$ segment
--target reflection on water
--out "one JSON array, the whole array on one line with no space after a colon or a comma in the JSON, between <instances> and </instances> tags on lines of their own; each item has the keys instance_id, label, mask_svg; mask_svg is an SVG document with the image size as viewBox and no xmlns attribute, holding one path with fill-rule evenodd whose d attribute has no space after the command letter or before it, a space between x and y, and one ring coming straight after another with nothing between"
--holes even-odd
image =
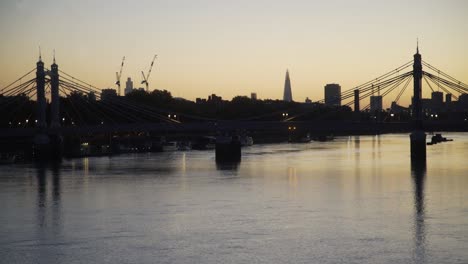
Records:
<instances>
[{"instance_id":1,"label":"reflection on water","mask_svg":"<svg viewBox=\"0 0 468 264\"><path fill-rule=\"evenodd\" d=\"M462 263L467 259L468 215L468 185L464 155L468 150L468 139L462 134L453 134L457 144L438 144L428 149L427 164L410 163L408 135L360 136L338 138L330 142L312 142L308 144L278 144L254 146L243 150L242 163L216 163L212 151L197 151L127 155L66 160L61 164L13 165L0 172L0 199L3 209L0 217L0 263L252 263Z\"/></svg>"},{"instance_id":2,"label":"reflection on water","mask_svg":"<svg viewBox=\"0 0 468 264\"><path fill-rule=\"evenodd\" d=\"M37 186L37 215L36 219L37 229L37 233L40 239L49 232L56 234L60 233L62 224L61 219L61 190L60 167L60 163L55 162L53 163L35 163Z\"/></svg>"},{"instance_id":3,"label":"reflection on water","mask_svg":"<svg viewBox=\"0 0 468 264\"><path fill-rule=\"evenodd\" d=\"M227 171L236 172L239 168L240 162L218 162L220 161L216 162L216 166L217 170L222 171Z\"/></svg>"},{"instance_id":4,"label":"reflection on water","mask_svg":"<svg viewBox=\"0 0 468 264\"><path fill-rule=\"evenodd\" d=\"M425 182L426 172L426 160L411 160L411 166L413 183L414 195L414 220L415 224L414 231L414 241L415 245L414 250L414 259L416 263L426 263L426 254L425 245L426 241L425 226L424 186Z\"/></svg>"}]
</instances>

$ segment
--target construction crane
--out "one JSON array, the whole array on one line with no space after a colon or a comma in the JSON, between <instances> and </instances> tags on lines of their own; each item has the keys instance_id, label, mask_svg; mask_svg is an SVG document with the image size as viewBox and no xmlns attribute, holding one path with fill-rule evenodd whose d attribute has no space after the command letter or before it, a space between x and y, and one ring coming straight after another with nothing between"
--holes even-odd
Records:
<instances>
[{"instance_id":1,"label":"construction crane","mask_svg":"<svg viewBox=\"0 0 468 264\"><path fill-rule=\"evenodd\" d=\"M121 81L120 83L123 68L125 59L125 55L122 60L121 66L120 68L120 72L116 72L116 83L115 83L118 87L118 96L122 95L121 94Z\"/></svg>"},{"instance_id":2,"label":"construction crane","mask_svg":"<svg viewBox=\"0 0 468 264\"><path fill-rule=\"evenodd\" d=\"M141 83L141 84L145 84L146 86L146 91L149 92L149 86L148 82L153 66L154 62L157 57L157 55L154 55L153 59L150 66L149 70L146 76L145 75L143 71L141 71L143 78L143 79Z\"/></svg>"}]
</instances>

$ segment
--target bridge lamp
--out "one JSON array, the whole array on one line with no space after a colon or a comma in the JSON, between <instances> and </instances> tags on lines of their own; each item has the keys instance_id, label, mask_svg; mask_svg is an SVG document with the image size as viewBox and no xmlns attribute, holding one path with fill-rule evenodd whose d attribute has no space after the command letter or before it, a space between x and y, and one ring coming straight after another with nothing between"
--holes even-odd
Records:
<instances>
[{"instance_id":1,"label":"bridge lamp","mask_svg":"<svg viewBox=\"0 0 468 264\"><path fill-rule=\"evenodd\" d=\"M168 118L171 118L171 116L172 115L168 114Z\"/></svg>"},{"instance_id":2,"label":"bridge lamp","mask_svg":"<svg viewBox=\"0 0 468 264\"><path fill-rule=\"evenodd\" d=\"M438 118L438 114L435 114L435 118Z\"/></svg>"},{"instance_id":3,"label":"bridge lamp","mask_svg":"<svg viewBox=\"0 0 468 264\"><path fill-rule=\"evenodd\" d=\"M105 122L101 121L101 125L105 124L103 123Z\"/></svg>"},{"instance_id":4,"label":"bridge lamp","mask_svg":"<svg viewBox=\"0 0 468 264\"><path fill-rule=\"evenodd\" d=\"M177 118L177 116L175 115L172 116L175 118Z\"/></svg>"},{"instance_id":5,"label":"bridge lamp","mask_svg":"<svg viewBox=\"0 0 468 264\"><path fill-rule=\"evenodd\" d=\"M18 122L18 125L21 125L21 122Z\"/></svg>"},{"instance_id":6,"label":"bridge lamp","mask_svg":"<svg viewBox=\"0 0 468 264\"><path fill-rule=\"evenodd\" d=\"M30 121L27 119L24 121L27 123Z\"/></svg>"},{"instance_id":7,"label":"bridge lamp","mask_svg":"<svg viewBox=\"0 0 468 264\"><path fill-rule=\"evenodd\" d=\"M389 115L392 117L394 117L394 114L392 113Z\"/></svg>"},{"instance_id":8,"label":"bridge lamp","mask_svg":"<svg viewBox=\"0 0 468 264\"><path fill-rule=\"evenodd\" d=\"M65 121L65 118L62 118L62 121Z\"/></svg>"},{"instance_id":9,"label":"bridge lamp","mask_svg":"<svg viewBox=\"0 0 468 264\"><path fill-rule=\"evenodd\" d=\"M35 123L39 122L37 121L39 120L35 120Z\"/></svg>"}]
</instances>

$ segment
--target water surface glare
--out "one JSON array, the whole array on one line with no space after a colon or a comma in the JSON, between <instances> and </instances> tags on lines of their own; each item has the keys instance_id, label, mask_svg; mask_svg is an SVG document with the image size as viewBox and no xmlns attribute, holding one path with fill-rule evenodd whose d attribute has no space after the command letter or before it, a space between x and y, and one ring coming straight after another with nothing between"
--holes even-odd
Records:
<instances>
[{"instance_id":1,"label":"water surface glare","mask_svg":"<svg viewBox=\"0 0 468 264\"><path fill-rule=\"evenodd\" d=\"M453 141L427 147L427 165L410 164L408 134L341 137L331 142L313 142L306 144L285 144L257 145L243 149L241 164L216 165L213 151L196 151L126 155L65 160L59 165L38 166L27 164L0 166L0 263L468 263L468 162L468 133L446 133Z\"/></svg>"}]
</instances>

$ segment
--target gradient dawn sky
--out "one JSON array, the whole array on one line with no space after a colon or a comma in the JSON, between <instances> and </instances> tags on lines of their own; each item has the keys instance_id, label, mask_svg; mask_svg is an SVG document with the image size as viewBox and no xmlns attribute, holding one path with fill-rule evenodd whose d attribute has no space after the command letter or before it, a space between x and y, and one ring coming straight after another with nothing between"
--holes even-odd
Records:
<instances>
[{"instance_id":1,"label":"gradient dawn sky","mask_svg":"<svg viewBox=\"0 0 468 264\"><path fill-rule=\"evenodd\" d=\"M129 1L125 0L59 0L2 0L0 4L0 31L2 38L0 53L0 89L34 67L38 57L38 45L42 47L42 56L47 66L51 64L54 48L60 69L100 88L115 87L115 72L119 70L122 57L126 55L126 64L123 71L123 82L130 76L139 87L142 70L147 71L153 55L159 54L150 81L150 89L167 89L175 96L193 100L197 97L205 98L213 92L227 99L256 92L259 98L282 99L286 68L290 71L293 99L302 103L307 96L314 101L323 99L323 86L328 83L339 83L343 90L356 86L391 70L411 60L416 48L416 38L419 38L420 50L424 60L464 82L468 82L468 1L437 0L417 1L398 0L388 1L356 0L352 1L272 0L238 0L234 1L212 0Z\"/></svg>"}]
</instances>

